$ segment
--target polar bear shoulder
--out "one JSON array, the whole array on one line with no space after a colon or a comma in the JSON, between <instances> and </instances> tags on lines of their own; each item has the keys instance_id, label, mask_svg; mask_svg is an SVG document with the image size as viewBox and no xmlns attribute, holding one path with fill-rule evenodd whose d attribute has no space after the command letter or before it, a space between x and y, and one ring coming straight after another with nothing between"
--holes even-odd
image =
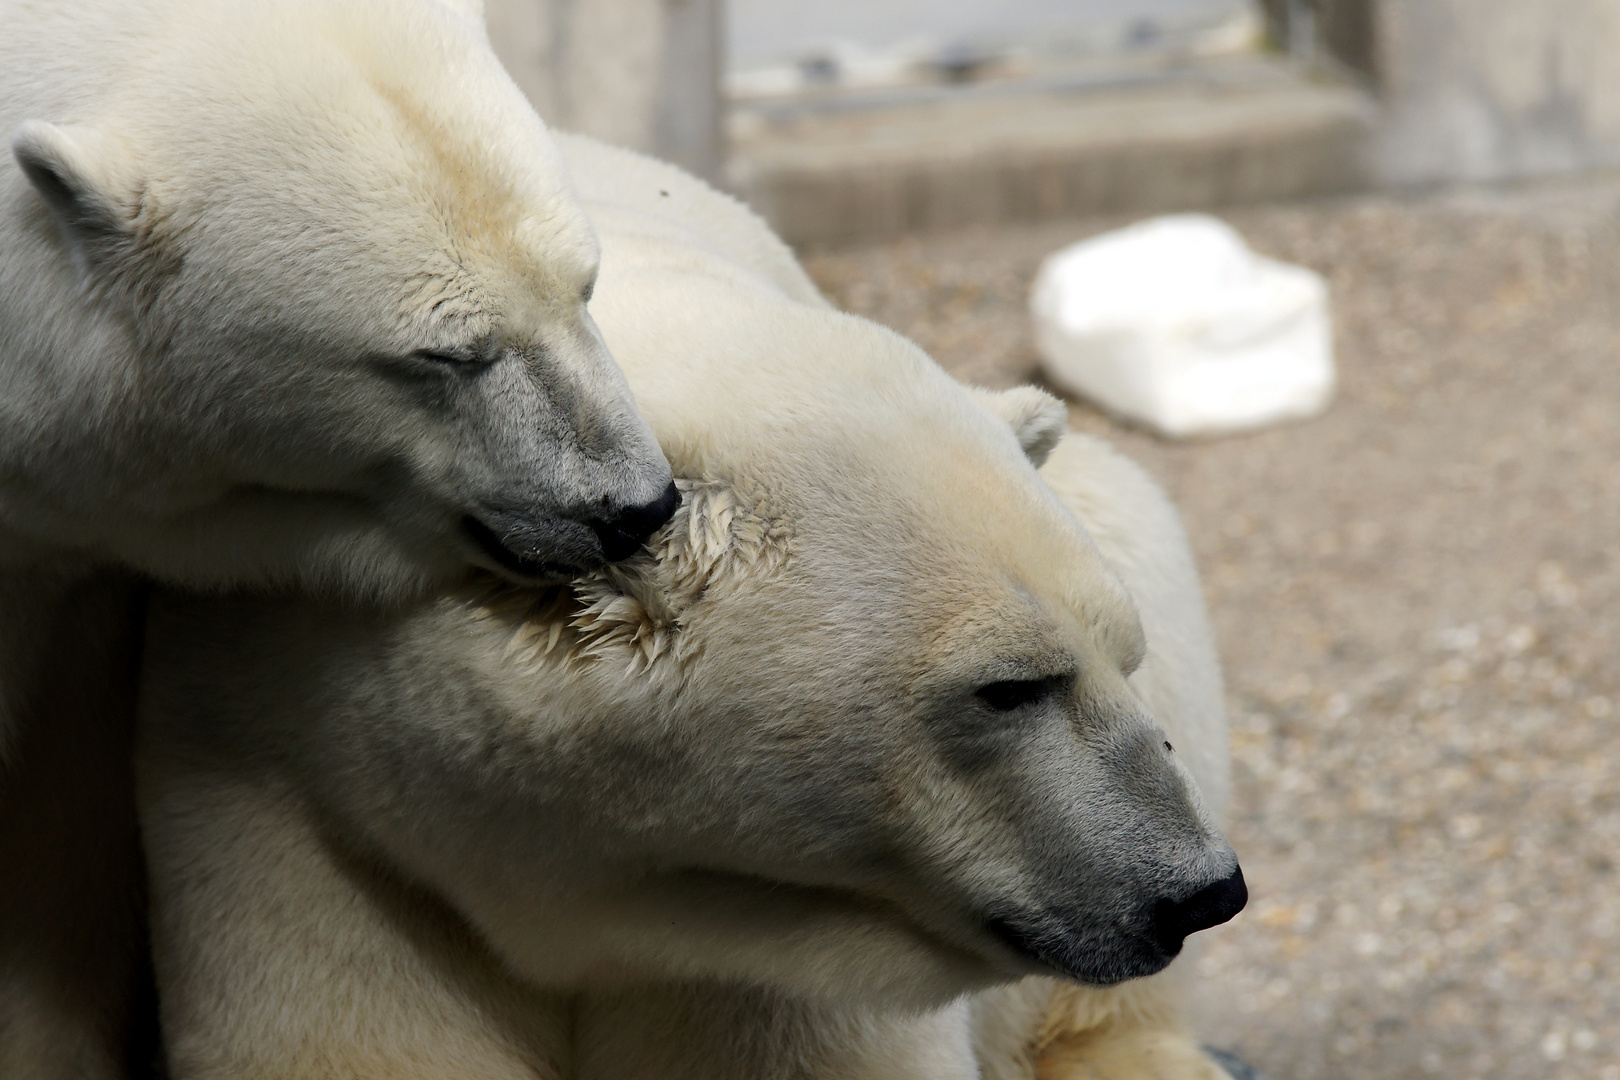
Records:
<instances>
[{"instance_id":1,"label":"polar bear shoulder","mask_svg":"<svg viewBox=\"0 0 1620 1080\"><path fill-rule=\"evenodd\" d=\"M627 235L654 235L704 248L735 263L802 303L825 307L827 303L790 250L752 209L736 199L673 165L581 135L559 133L558 140L583 193L587 210L603 231Z\"/></svg>"}]
</instances>

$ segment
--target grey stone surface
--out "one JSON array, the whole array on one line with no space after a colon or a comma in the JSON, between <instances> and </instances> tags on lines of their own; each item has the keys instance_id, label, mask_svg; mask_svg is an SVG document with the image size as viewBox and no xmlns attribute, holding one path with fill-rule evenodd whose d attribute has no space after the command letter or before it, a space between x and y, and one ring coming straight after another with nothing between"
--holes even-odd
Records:
<instances>
[{"instance_id":1,"label":"grey stone surface","mask_svg":"<svg viewBox=\"0 0 1620 1080\"><path fill-rule=\"evenodd\" d=\"M870 49L889 49L922 39L941 46L1063 48L1110 41L1127 27L1175 28L1213 25L1230 18L1253 0L1033 0L758 0L730 0L727 12L728 51L733 68L746 69L793 59L808 48L840 40Z\"/></svg>"},{"instance_id":2,"label":"grey stone surface","mask_svg":"<svg viewBox=\"0 0 1620 1080\"><path fill-rule=\"evenodd\" d=\"M486 0L490 39L498 56L548 124L654 154L707 178L717 178L722 158L720 80L720 0Z\"/></svg>"},{"instance_id":3,"label":"grey stone surface","mask_svg":"<svg viewBox=\"0 0 1620 1080\"><path fill-rule=\"evenodd\" d=\"M1306 7L1313 19L1317 55L1356 75L1376 90L1383 106L1372 158L1375 178L1384 183L1407 184L1454 180L1479 181L1568 173L1620 164L1620 18L1620 5L1611 0L1308 0L1262 0L1272 36L1282 39Z\"/></svg>"},{"instance_id":4,"label":"grey stone surface","mask_svg":"<svg viewBox=\"0 0 1620 1080\"><path fill-rule=\"evenodd\" d=\"M1375 4L1377 81L1387 110L1378 141L1376 159L1381 178L1396 183L1445 179L1481 180L1549 174L1620 164L1620 5L1614 0L1359 0L1360 5Z\"/></svg>"},{"instance_id":5,"label":"grey stone surface","mask_svg":"<svg viewBox=\"0 0 1620 1080\"><path fill-rule=\"evenodd\" d=\"M1381 109L1351 87L1311 81L1214 77L1125 81L1110 89L1006 88L855 108L801 102L788 109L740 109L735 118L736 150L723 176L796 242L833 242L981 222L1031 220L1076 213L1149 212L1348 190L1375 181L1396 184L1526 177L1620 165L1620 4L1615 0L1315 0L1312 8L1321 51L1376 91ZM487 0L491 39L509 70L550 123L663 156L706 177L721 179L723 156L721 0ZM1274 17L1295 0L1264 0Z\"/></svg>"},{"instance_id":6,"label":"grey stone surface","mask_svg":"<svg viewBox=\"0 0 1620 1080\"><path fill-rule=\"evenodd\" d=\"M1350 86L1305 80L1284 64L1249 60L1194 68L1179 77L1144 78L1103 87L988 86L973 92L941 91L930 99L837 107L808 105L741 110L734 119L728 181L793 244L835 243L979 223L1040 220L1086 213L1170 211L1356 189L1366 183L1362 153L1374 116L1369 98Z\"/></svg>"}]
</instances>

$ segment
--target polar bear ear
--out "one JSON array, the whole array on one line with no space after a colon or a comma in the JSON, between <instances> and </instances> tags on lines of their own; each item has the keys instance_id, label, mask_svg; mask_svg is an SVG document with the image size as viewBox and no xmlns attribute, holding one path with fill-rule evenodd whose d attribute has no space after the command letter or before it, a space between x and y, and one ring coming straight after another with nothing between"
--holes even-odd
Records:
<instances>
[{"instance_id":1,"label":"polar bear ear","mask_svg":"<svg viewBox=\"0 0 1620 1080\"><path fill-rule=\"evenodd\" d=\"M136 210L130 188L118 182L125 171L113 145L95 130L80 126L59 126L35 120L23 122L11 137L11 149L20 167L55 216L76 253L83 255L104 247L108 241L132 235Z\"/></svg>"},{"instance_id":2,"label":"polar bear ear","mask_svg":"<svg viewBox=\"0 0 1620 1080\"><path fill-rule=\"evenodd\" d=\"M1034 465L1040 467L1061 439L1067 428L1067 407L1052 395L1032 386L1022 386L999 393L980 389L973 390L978 400L1010 425L1019 444Z\"/></svg>"}]
</instances>

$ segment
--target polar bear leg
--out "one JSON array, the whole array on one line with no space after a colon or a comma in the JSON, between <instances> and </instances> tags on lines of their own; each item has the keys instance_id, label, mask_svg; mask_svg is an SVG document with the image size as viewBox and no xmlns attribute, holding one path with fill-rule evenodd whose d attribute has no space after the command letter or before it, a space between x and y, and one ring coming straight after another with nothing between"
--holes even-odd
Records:
<instances>
[{"instance_id":1,"label":"polar bear leg","mask_svg":"<svg viewBox=\"0 0 1620 1080\"><path fill-rule=\"evenodd\" d=\"M151 878L154 960L173 1080L458 1080L470 1076L500 1080L545 1080L559 1075L566 1012L540 994L507 981L455 918L414 889L379 874L363 855L346 855L328 844L316 816L291 790L267 779L196 767L188 747L164 761L151 752L149 737L141 768L141 810Z\"/></svg>"},{"instance_id":2,"label":"polar bear leg","mask_svg":"<svg viewBox=\"0 0 1620 1080\"><path fill-rule=\"evenodd\" d=\"M1111 988L1092 988L1035 976L976 996L973 1000L974 1040L983 1080L1230 1080L1225 1071L1205 1053L1180 1013L1180 971L1173 970Z\"/></svg>"},{"instance_id":3,"label":"polar bear leg","mask_svg":"<svg viewBox=\"0 0 1620 1080\"><path fill-rule=\"evenodd\" d=\"M1229 1080L1225 1072L1202 1049L1180 1014L1179 972L1174 970L1109 988L1086 987L1037 977L979 995L974 1001L975 1035L984 1080Z\"/></svg>"}]
</instances>

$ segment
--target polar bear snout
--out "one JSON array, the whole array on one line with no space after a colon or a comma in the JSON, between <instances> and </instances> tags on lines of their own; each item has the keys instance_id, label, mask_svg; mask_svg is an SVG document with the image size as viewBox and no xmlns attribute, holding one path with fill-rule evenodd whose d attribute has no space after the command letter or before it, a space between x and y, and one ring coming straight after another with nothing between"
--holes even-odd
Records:
<instances>
[{"instance_id":1,"label":"polar bear snout","mask_svg":"<svg viewBox=\"0 0 1620 1080\"><path fill-rule=\"evenodd\" d=\"M680 493L672 480L658 498L621 509L605 518L574 519L542 515L533 518L504 509L464 516L461 529L481 554L498 569L527 581L573 578L604 564L623 561L641 548L648 538L668 521L680 504Z\"/></svg>"},{"instance_id":2,"label":"polar bear snout","mask_svg":"<svg viewBox=\"0 0 1620 1080\"><path fill-rule=\"evenodd\" d=\"M443 488L465 499L459 529L477 564L528 585L576 577L632 556L672 515L680 500L669 465L650 428L639 414L622 377L594 330L585 322L574 332L506 342L498 359L454 382L453 391L466 415L480 421L481 434L464 442L476 447L480 457Z\"/></svg>"},{"instance_id":3,"label":"polar bear snout","mask_svg":"<svg viewBox=\"0 0 1620 1080\"><path fill-rule=\"evenodd\" d=\"M1203 887L1183 899L1161 899L1154 904L1151 915L1152 935L1161 950L1170 957L1178 954L1186 936L1228 922L1246 906L1248 894L1241 867L1236 865L1228 876Z\"/></svg>"},{"instance_id":4,"label":"polar bear snout","mask_svg":"<svg viewBox=\"0 0 1620 1080\"><path fill-rule=\"evenodd\" d=\"M645 541L672 517L682 498L672 479L657 498L612 510L605 517L574 517L543 513L531 515L507 509L492 509L464 516L461 531L495 568L528 581L561 579L578 576L608 562L620 562L640 550Z\"/></svg>"},{"instance_id":5,"label":"polar bear snout","mask_svg":"<svg viewBox=\"0 0 1620 1080\"><path fill-rule=\"evenodd\" d=\"M639 550L649 537L671 519L681 502L680 493L673 479L659 498L644 504L629 507L606 519L593 519L587 523L595 535L607 562L621 562Z\"/></svg>"},{"instance_id":6,"label":"polar bear snout","mask_svg":"<svg viewBox=\"0 0 1620 1080\"><path fill-rule=\"evenodd\" d=\"M1248 895L1235 853L1209 815L1193 778L1167 749L1161 726L1128 702L1106 709L1093 702L1078 740L1032 744L1014 789L1034 794L1005 819L1010 829L999 834L984 829L970 848L980 855L979 871L997 874L993 891L978 890L976 907L987 935L1017 959L1012 970L1062 976L1092 985L1107 985L1155 974L1173 961L1187 936L1229 920L1244 906Z\"/></svg>"},{"instance_id":7,"label":"polar bear snout","mask_svg":"<svg viewBox=\"0 0 1620 1080\"><path fill-rule=\"evenodd\" d=\"M1061 975L1092 985L1108 985L1157 973L1178 956L1188 935L1229 921L1246 905L1247 891L1241 869L1234 862L1231 872L1184 895L1154 899L1123 918L1109 918L1103 910L1086 903L994 916L986 920L984 928L993 938L1044 973Z\"/></svg>"}]
</instances>

